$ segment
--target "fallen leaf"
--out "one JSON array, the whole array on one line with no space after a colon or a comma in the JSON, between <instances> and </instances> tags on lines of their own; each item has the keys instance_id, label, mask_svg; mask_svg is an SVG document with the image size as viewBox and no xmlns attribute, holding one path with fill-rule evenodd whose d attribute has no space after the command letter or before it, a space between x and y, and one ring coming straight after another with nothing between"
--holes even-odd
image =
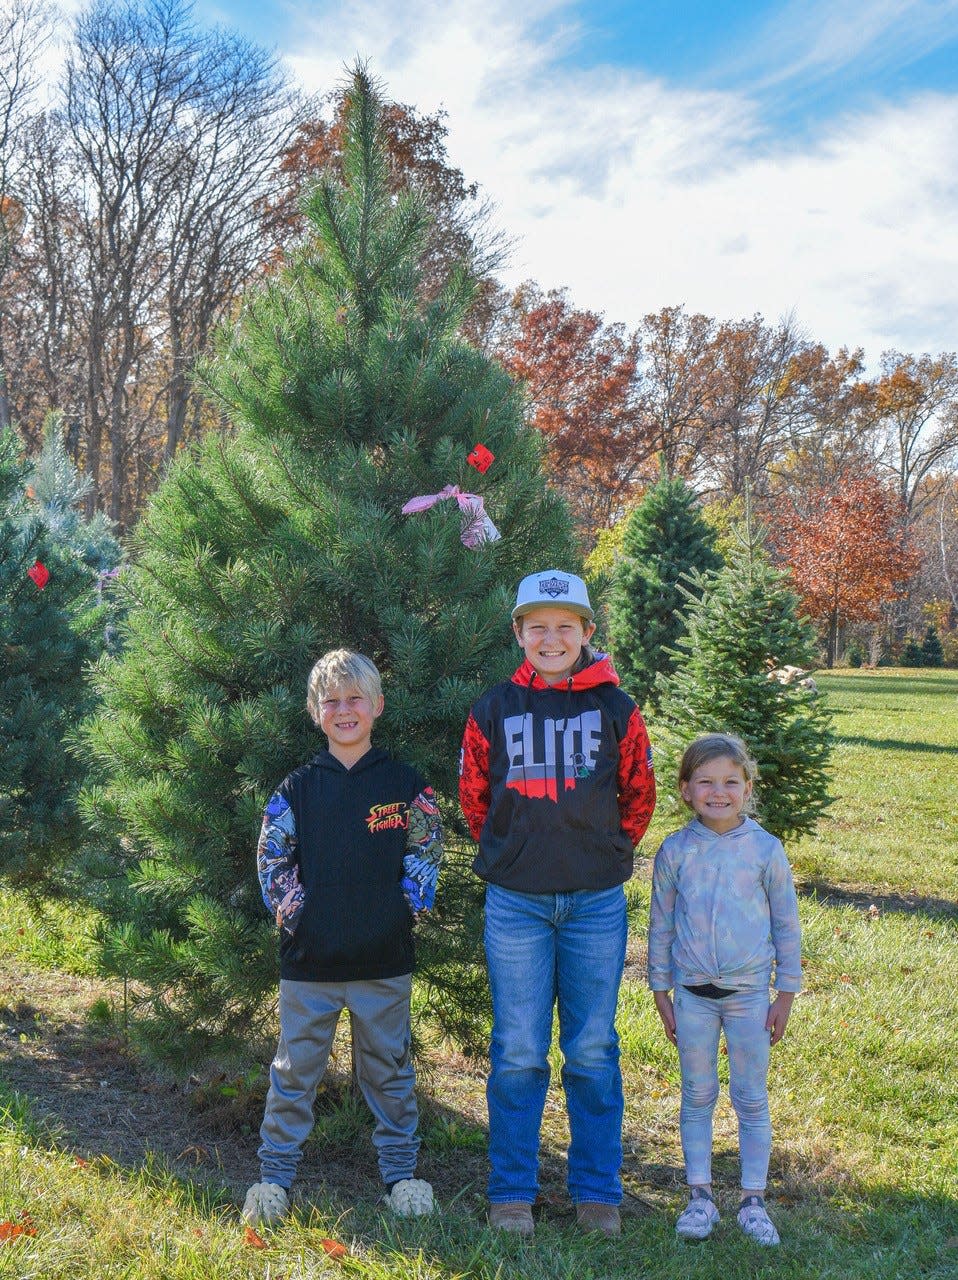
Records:
<instances>
[{"instance_id":1,"label":"fallen leaf","mask_svg":"<svg viewBox=\"0 0 958 1280\"><path fill-rule=\"evenodd\" d=\"M264 1239L251 1227L247 1226L244 1233L244 1243L249 1247L259 1249L267 1249L268 1246Z\"/></svg>"},{"instance_id":2,"label":"fallen leaf","mask_svg":"<svg viewBox=\"0 0 958 1280\"><path fill-rule=\"evenodd\" d=\"M199 1144L190 1144L175 1158L178 1160L191 1160L196 1166L209 1158L209 1152L207 1148Z\"/></svg>"},{"instance_id":3,"label":"fallen leaf","mask_svg":"<svg viewBox=\"0 0 958 1280\"><path fill-rule=\"evenodd\" d=\"M329 1256L336 1259L349 1256L349 1252L345 1245L340 1242L331 1239L325 1238L320 1241L320 1245L324 1252Z\"/></svg>"},{"instance_id":4,"label":"fallen leaf","mask_svg":"<svg viewBox=\"0 0 958 1280\"><path fill-rule=\"evenodd\" d=\"M849 974L841 974L839 980L843 983L851 983L852 980Z\"/></svg>"},{"instance_id":5,"label":"fallen leaf","mask_svg":"<svg viewBox=\"0 0 958 1280\"><path fill-rule=\"evenodd\" d=\"M79 1156L74 1156L74 1163L77 1167L84 1168L88 1168L90 1162L83 1158Z\"/></svg>"},{"instance_id":6,"label":"fallen leaf","mask_svg":"<svg viewBox=\"0 0 958 1280\"><path fill-rule=\"evenodd\" d=\"M25 1220L18 1223L7 1220L0 1222L0 1242L8 1242L23 1236L36 1236L37 1232L28 1215L23 1215Z\"/></svg>"}]
</instances>

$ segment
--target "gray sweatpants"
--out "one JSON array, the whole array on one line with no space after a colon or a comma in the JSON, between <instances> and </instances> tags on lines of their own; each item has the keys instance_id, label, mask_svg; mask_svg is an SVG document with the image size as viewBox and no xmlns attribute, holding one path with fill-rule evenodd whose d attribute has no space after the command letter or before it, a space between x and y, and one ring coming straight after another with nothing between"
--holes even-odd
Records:
<instances>
[{"instance_id":1,"label":"gray sweatpants","mask_svg":"<svg viewBox=\"0 0 958 1280\"><path fill-rule=\"evenodd\" d=\"M289 1188L294 1180L304 1144L312 1128L315 1095L326 1068L339 1016L344 1007L350 1010L355 1063L359 1086L376 1122L372 1138L381 1175L386 1185L414 1176L420 1140L417 1134L418 1114L414 1091L415 1075L410 1052L410 1008L411 974L392 978L335 983L281 980L279 997L280 1039L270 1071L270 1084L260 1136L261 1180Z\"/></svg>"}]
</instances>

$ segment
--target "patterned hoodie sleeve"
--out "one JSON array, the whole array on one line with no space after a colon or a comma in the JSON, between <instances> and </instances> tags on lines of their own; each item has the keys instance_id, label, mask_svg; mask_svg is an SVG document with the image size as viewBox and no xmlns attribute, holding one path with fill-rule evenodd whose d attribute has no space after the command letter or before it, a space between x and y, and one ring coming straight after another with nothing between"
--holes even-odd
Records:
<instances>
[{"instance_id":1,"label":"patterned hoodie sleeve","mask_svg":"<svg viewBox=\"0 0 958 1280\"><path fill-rule=\"evenodd\" d=\"M440 812L432 788L426 785L410 805L406 853L403 860L404 873L401 885L412 914L430 910L434 904L439 871L443 855L443 837Z\"/></svg>"},{"instance_id":2,"label":"patterned hoodie sleeve","mask_svg":"<svg viewBox=\"0 0 958 1280\"><path fill-rule=\"evenodd\" d=\"M478 841L490 806L491 792L489 769L489 743L472 714L469 715L464 733L460 758L459 794L461 807L468 824L473 839Z\"/></svg>"},{"instance_id":3,"label":"patterned hoodie sleeve","mask_svg":"<svg viewBox=\"0 0 958 1280\"><path fill-rule=\"evenodd\" d=\"M652 818L656 801L656 790L652 760L652 752L646 726L637 706L631 714L624 736L619 744L618 797L621 825L635 847L639 844Z\"/></svg>"},{"instance_id":4,"label":"patterned hoodie sleeve","mask_svg":"<svg viewBox=\"0 0 958 1280\"><path fill-rule=\"evenodd\" d=\"M774 850L766 868L765 887L769 905L771 936L776 955L775 976L776 991L799 992L802 986L801 959L801 931L796 893L791 868L781 843L776 841Z\"/></svg>"},{"instance_id":5,"label":"patterned hoodie sleeve","mask_svg":"<svg viewBox=\"0 0 958 1280\"><path fill-rule=\"evenodd\" d=\"M264 904L278 926L290 935L294 934L305 904L305 891L300 881L298 869L298 845L294 814L282 791L276 791L266 806L257 849L257 868Z\"/></svg>"},{"instance_id":6,"label":"patterned hoodie sleeve","mask_svg":"<svg viewBox=\"0 0 958 1280\"><path fill-rule=\"evenodd\" d=\"M664 842L654 858L648 934L648 985L652 991L668 990L673 986L672 945L675 934L675 908L677 897L677 890L672 865Z\"/></svg>"}]
</instances>

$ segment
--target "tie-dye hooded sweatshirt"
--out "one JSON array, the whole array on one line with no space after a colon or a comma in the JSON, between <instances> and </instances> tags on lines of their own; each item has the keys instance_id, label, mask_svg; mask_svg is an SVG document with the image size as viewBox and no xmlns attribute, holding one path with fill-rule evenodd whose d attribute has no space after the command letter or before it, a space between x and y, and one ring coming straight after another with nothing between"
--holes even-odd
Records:
<instances>
[{"instance_id":1,"label":"tie-dye hooded sweatshirt","mask_svg":"<svg viewBox=\"0 0 958 1280\"><path fill-rule=\"evenodd\" d=\"M790 867L781 842L749 817L736 828L718 835L696 819L664 841L654 859L648 954L648 979L651 990L668 990L677 985L713 984L737 990L768 988L774 963L776 989L795 993L801 989L800 930L796 896Z\"/></svg>"}]
</instances>

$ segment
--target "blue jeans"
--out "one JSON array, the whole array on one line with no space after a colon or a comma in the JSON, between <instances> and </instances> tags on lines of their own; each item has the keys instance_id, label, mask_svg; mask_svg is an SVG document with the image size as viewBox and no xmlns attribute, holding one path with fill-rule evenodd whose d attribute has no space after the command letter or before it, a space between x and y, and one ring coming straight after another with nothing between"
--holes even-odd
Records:
<instances>
[{"instance_id":1,"label":"blue jeans","mask_svg":"<svg viewBox=\"0 0 958 1280\"><path fill-rule=\"evenodd\" d=\"M681 1074L680 1130L688 1184L701 1185L711 1183L712 1116L720 1088L717 1067L720 1031L724 1031L729 1063L730 1098L738 1119L742 1188L758 1191L765 1189L772 1139L767 1087L771 1035L765 1027L770 1002L767 988L745 991L719 999L704 998L677 986L673 999Z\"/></svg>"},{"instance_id":2,"label":"blue jeans","mask_svg":"<svg viewBox=\"0 0 958 1280\"><path fill-rule=\"evenodd\" d=\"M534 896L487 885L484 939L493 1007L493 1017L487 1097L489 1120L490 1202L534 1202L538 1191L538 1156L541 1119L550 1076L549 1059L554 1005L558 1002L559 1044L564 1059L561 1075L569 1116L568 1187L572 1200L618 1204L622 1197L621 1181L623 1096L615 1015L625 956L627 921L623 887Z\"/></svg>"}]
</instances>

